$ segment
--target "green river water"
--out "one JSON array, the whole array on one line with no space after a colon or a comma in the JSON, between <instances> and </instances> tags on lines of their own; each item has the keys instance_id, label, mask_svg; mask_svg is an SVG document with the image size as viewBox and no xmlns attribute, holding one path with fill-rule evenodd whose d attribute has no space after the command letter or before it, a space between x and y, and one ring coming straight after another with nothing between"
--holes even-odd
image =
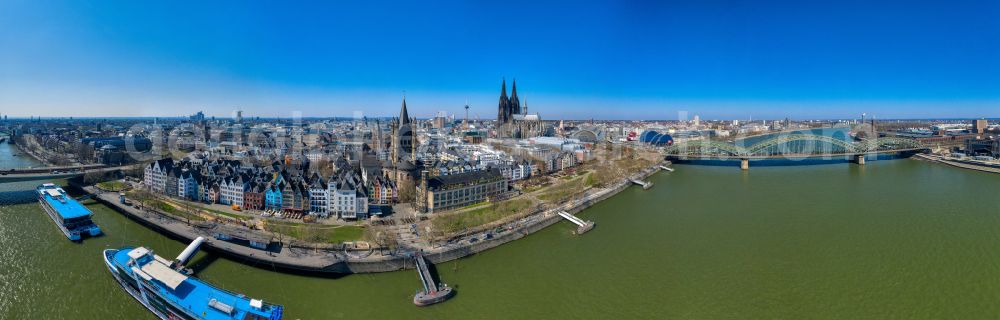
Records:
<instances>
[{"instance_id":1,"label":"green river water","mask_svg":"<svg viewBox=\"0 0 1000 320\"><path fill-rule=\"evenodd\" d=\"M598 223L594 230L580 237L570 234L574 228L567 222L473 257L436 266L443 280L457 289L457 295L445 303L420 309L410 301L420 282L414 270L324 278L284 274L200 252L193 261L200 278L224 288L285 305L287 319L884 319L1000 319L1000 176L912 160L870 161L865 167L849 164L752 168L746 173L735 167L677 165L677 172L655 174L653 189L632 188L581 213L584 218ZM161 236L100 205L88 204L106 235L77 244L66 240L33 200L32 189L38 182L0 184L0 319L151 319L155 318L117 286L101 262L101 249L127 245L146 246L169 258L179 253L185 244ZM12 146L0 145L0 168L38 165L23 157L11 157Z\"/></svg>"}]
</instances>

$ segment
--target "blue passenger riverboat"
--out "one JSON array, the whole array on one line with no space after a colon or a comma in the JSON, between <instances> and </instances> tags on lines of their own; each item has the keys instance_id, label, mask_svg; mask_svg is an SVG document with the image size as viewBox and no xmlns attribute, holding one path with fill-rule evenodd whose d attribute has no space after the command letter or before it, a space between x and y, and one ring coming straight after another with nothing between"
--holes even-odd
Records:
<instances>
[{"instance_id":1,"label":"blue passenger riverboat","mask_svg":"<svg viewBox=\"0 0 1000 320\"><path fill-rule=\"evenodd\" d=\"M66 237L73 241L80 241L84 235L93 237L102 234L101 229L91 221L92 212L77 201L67 195L63 189L51 183L46 183L36 188L38 199L40 205Z\"/></svg>"}]
</instances>

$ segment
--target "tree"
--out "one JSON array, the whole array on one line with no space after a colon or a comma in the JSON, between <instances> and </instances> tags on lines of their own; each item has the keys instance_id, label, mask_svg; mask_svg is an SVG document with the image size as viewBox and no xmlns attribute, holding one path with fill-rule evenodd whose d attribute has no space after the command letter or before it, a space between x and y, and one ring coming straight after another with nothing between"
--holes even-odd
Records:
<instances>
[{"instance_id":1,"label":"tree","mask_svg":"<svg viewBox=\"0 0 1000 320\"><path fill-rule=\"evenodd\" d=\"M145 165L144 163L137 163L122 169L122 173L126 176L132 177L137 179L141 181L144 177L144 173Z\"/></svg>"},{"instance_id":2,"label":"tree","mask_svg":"<svg viewBox=\"0 0 1000 320\"><path fill-rule=\"evenodd\" d=\"M77 158L82 162L94 162L94 148L89 144L78 142L77 141L75 151Z\"/></svg>"},{"instance_id":3,"label":"tree","mask_svg":"<svg viewBox=\"0 0 1000 320\"><path fill-rule=\"evenodd\" d=\"M265 229L271 232L279 239L279 243L284 243L284 236L285 236L291 233L293 226L281 223L270 223L270 222L265 225Z\"/></svg>"},{"instance_id":4,"label":"tree","mask_svg":"<svg viewBox=\"0 0 1000 320\"><path fill-rule=\"evenodd\" d=\"M366 227L364 232L362 238L365 241L375 245L379 247L380 252L381 254L382 247L381 234L384 230L384 227L380 225L373 225Z\"/></svg>"},{"instance_id":5,"label":"tree","mask_svg":"<svg viewBox=\"0 0 1000 320\"><path fill-rule=\"evenodd\" d=\"M389 228L383 225L371 225L366 227L364 232L363 239L370 243L375 243L378 247L380 253L384 254L384 250L388 250L391 252L397 246L396 234Z\"/></svg>"},{"instance_id":6,"label":"tree","mask_svg":"<svg viewBox=\"0 0 1000 320\"><path fill-rule=\"evenodd\" d=\"M151 197L151 195L147 190L143 189L135 189L132 194L133 199L139 204L141 208L145 210Z\"/></svg>"},{"instance_id":7,"label":"tree","mask_svg":"<svg viewBox=\"0 0 1000 320\"><path fill-rule=\"evenodd\" d=\"M319 250L319 244L325 241L323 230L316 226L312 225L300 225L297 227L299 230L299 236L302 240L310 243L314 246L314 250L317 251Z\"/></svg>"},{"instance_id":8,"label":"tree","mask_svg":"<svg viewBox=\"0 0 1000 320\"><path fill-rule=\"evenodd\" d=\"M52 154L48 159L50 162L56 165L61 166L69 165L70 163L69 159L64 155L62 154Z\"/></svg>"},{"instance_id":9,"label":"tree","mask_svg":"<svg viewBox=\"0 0 1000 320\"><path fill-rule=\"evenodd\" d=\"M103 173L99 172L91 171L89 171L84 174L83 179L84 184L91 185L89 184L93 184L104 181L105 176Z\"/></svg>"},{"instance_id":10,"label":"tree","mask_svg":"<svg viewBox=\"0 0 1000 320\"><path fill-rule=\"evenodd\" d=\"M179 201L181 208L180 208L183 213L187 225L191 226L191 217L197 213L198 209L192 202L184 200Z\"/></svg>"},{"instance_id":11,"label":"tree","mask_svg":"<svg viewBox=\"0 0 1000 320\"><path fill-rule=\"evenodd\" d=\"M315 164L313 168L318 172L321 177L329 177L333 175L335 170L332 162L328 158L324 156L319 160Z\"/></svg>"},{"instance_id":12,"label":"tree","mask_svg":"<svg viewBox=\"0 0 1000 320\"><path fill-rule=\"evenodd\" d=\"M415 194L416 196L415 185L412 183L402 183L398 185L398 201L401 203L407 203L415 201Z\"/></svg>"}]
</instances>

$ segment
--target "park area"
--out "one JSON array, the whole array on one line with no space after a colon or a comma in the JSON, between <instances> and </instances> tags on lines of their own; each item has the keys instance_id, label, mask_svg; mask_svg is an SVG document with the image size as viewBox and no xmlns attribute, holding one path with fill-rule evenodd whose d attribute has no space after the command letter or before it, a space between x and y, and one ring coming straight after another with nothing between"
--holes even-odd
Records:
<instances>
[{"instance_id":1,"label":"park area","mask_svg":"<svg viewBox=\"0 0 1000 320\"><path fill-rule=\"evenodd\" d=\"M435 213L430 223L438 238L448 238L460 235L484 231L537 212L545 207L566 202L592 188L606 188L627 177L650 167L662 160L662 156L655 151L608 145L602 145L593 149L592 158L580 165L547 175L534 176L529 179L518 182L519 194L511 198L498 202L483 202L448 212Z\"/></svg>"}]
</instances>

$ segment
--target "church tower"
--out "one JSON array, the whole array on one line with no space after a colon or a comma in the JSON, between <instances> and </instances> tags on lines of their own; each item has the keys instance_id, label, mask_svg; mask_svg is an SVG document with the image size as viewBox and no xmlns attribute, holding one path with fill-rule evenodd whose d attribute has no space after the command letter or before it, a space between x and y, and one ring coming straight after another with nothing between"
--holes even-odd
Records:
<instances>
[{"instance_id":1,"label":"church tower","mask_svg":"<svg viewBox=\"0 0 1000 320\"><path fill-rule=\"evenodd\" d=\"M512 85L512 94L509 101L509 108L508 117L513 119L512 115L517 114L522 114L521 110L520 101L517 94L516 87L516 79L514 79Z\"/></svg>"},{"instance_id":2,"label":"church tower","mask_svg":"<svg viewBox=\"0 0 1000 320\"><path fill-rule=\"evenodd\" d=\"M382 151L384 147L384 144L382 136L382 132L380 122L377 118L376 123L374 128L372 129L371 136L372 141L371 142L371 148L378 153Z\"/></svg>"},{"instance_id":3,"label":"church tower","mask_svg":"<svg viewBox=\"0 0 1000 320\"><path fill-rule=\"evenodd\" d=\"M498 110L498 114L497 121L501 124L509 122L509 117L510 101L508 98L506 91L506 84L504 79L502 83L501 94L499 101Z\"/></svg>"},{"instance_id":4,"label":"church tower","mask_svg":"<svg viewBox=\"0 0 1000 320\"><path fill-rule=\"evenodd\" d=\"M411 157L415 157L414 150L414 133L412 129L412 124L408 114L405 98L403 100L397 127L394 128L393 145L393 161L395 162L406 156Z\"/></svg>"}]
</instances>

